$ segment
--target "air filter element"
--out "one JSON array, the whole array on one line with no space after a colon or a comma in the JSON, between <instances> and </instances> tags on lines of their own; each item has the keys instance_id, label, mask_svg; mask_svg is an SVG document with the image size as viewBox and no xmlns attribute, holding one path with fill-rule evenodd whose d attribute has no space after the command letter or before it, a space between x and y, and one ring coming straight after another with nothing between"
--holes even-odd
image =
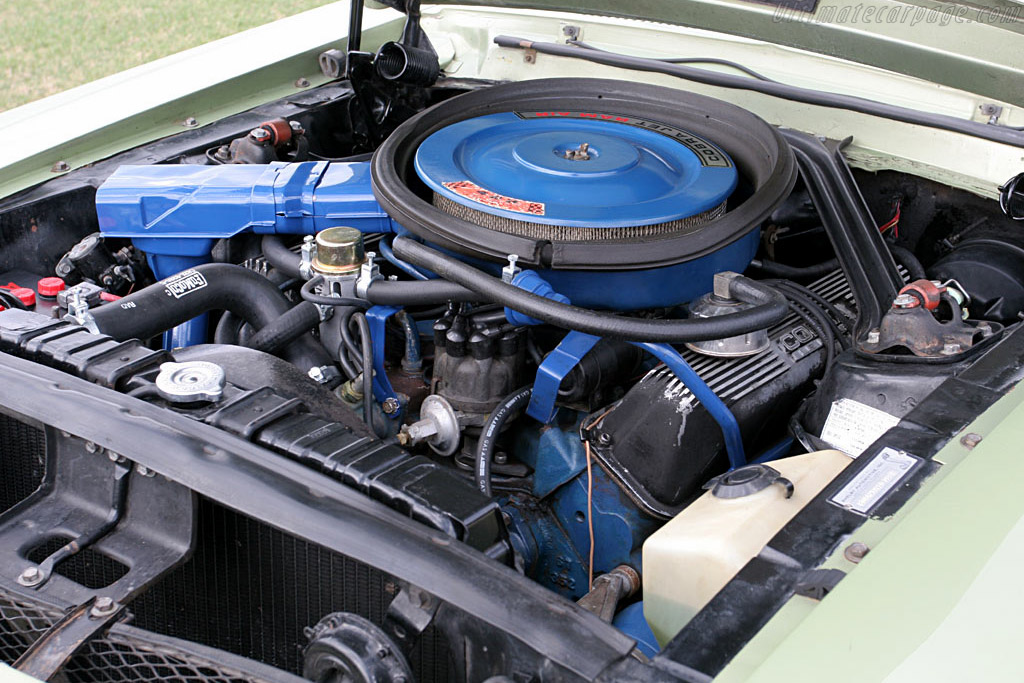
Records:
<instances>
[{"instance_id":1,"label":"air filter element","mask_svg":"<svg viewBox=\"0 0 1024 683\"><path fill-rule=\"evenodd\" d=\"M429 136L417 150L415 158L416 173L433 191L433 204L447 213L494 230L523 237L566 242L626 241L691 233L725 212L725 201L737 185L737 171L726 153L715 145L686 131L661 125L654 130L635 118L582 112L517 111L482 116L452 124Z\"/></svg>"},{"instance_id":2,"label":"air filter element","mask_svg":"<svg viewBox=\"0 0 1024 683\"><path fill-rule=\"evenodd\" d=\"M730 104L682 91L641 84L591 79L551 79L487 87L455 97L420 113L398 127L373 156L372 175L374 195L395 222L422 239L497 272L510 253L518 256L520 265L537 269L554 288L578 305L623 310L668 306L688 301L710 291L714 272L744 269L757 250L760 224L791 191L797 173L791 150L776 130L754 115Z\"/></svg>"}]
</instances>

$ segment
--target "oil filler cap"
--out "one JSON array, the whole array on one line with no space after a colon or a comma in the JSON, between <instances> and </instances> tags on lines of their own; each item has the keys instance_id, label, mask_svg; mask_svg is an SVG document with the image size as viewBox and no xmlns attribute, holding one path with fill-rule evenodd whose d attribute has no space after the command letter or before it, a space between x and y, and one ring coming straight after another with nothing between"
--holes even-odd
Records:
<instances>
[{"instance_id":1,"label":"oil filler cap","mask_svg":"<svg viewBox=\"0 0 1024 683\"><path fill-rule=\"evenodd\" d=\"M789 498L793 495L794 489L793 483L782 476L780 472L769 466L762 464L755 464L741 467L713 478L703 485L703 490L710 490L713 496L724 499L731 499L752 495L777 483L785 488L785 498Z\"/></svg>"},{"instance_id":2,"label":"oil filler cap","mask_svg":"<svg viewBox=\"0 0 1024 683\"><path fill-rule=\"evenodd\" d=\"M221 398L225 382L225 371L217 364L204 361L190 361L185 363L168 362L160 365L160 371L155 381L156 388L161 397L168 401L178 403L187 403L203 401L212 402Z\"/></svg>"}]
</instances>

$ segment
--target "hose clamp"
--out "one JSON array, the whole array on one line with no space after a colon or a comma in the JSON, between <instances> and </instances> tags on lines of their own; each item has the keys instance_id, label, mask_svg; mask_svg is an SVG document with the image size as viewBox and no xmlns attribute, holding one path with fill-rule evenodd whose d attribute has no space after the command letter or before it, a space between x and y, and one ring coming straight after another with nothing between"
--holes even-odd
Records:
<instances>
[{"instance_id":1,"label":"hose clamp","mask_svg":"<svg viewBox=\"0 0 1024 683\"><path fill-rule=\"evenodd\" d=\"M383 279L379 267L375 262L376 253L371 251L365 253L366 261L360 266L359 275L355 287L355 293L359 298L366 299L369 288L372 283L377 280Z\"/></svg>"}]
</instances>

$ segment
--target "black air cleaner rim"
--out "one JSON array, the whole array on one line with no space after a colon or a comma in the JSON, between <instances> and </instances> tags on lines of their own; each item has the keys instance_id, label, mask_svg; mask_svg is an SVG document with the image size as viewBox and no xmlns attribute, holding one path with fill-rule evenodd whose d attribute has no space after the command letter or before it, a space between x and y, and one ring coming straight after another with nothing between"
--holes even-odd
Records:
<instances>
[{"instance_id":1,"label":"black air cleaner rim","mask_svg":"<svg viewBox=\"0 0 1024 683\"><path fill-rule=\"evenodd\" d=\"M572 270L625 270L666 266L688 261L719 250L758 227L791 191L798 174L793 154L779 132L757 116L735 105L686 91L645 84L603 79L546 79L490 86L463 94L418 113L396 129L374 154L372 162L373 191L378 201L395 220L418 237L464 255L502 262L508 254L517 254L523 264ZM421 141L440 128L468 118L514 110L592 111L639 117L672 125L706 138L723 148L736 163L742 182L753 186L750 195L726 214L709 222L697 232L673 237L638 240L628 244L604 242L561 242L521 237L488 229L448 214L411 189L421 184L413 168L413 157Z\"/></svg>"}]
</instances>

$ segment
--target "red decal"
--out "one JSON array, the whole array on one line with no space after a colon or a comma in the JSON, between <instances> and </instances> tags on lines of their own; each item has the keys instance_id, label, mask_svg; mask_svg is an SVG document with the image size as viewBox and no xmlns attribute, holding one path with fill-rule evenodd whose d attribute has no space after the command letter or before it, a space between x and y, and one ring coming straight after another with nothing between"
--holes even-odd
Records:
<instances>
[{"instance_id":1,"label":"red decal","mask_svg":"<svg viewBox=\"0 0 1024 683\"><path fill-rule=\"evenodd\" d=\"M545 215L545 203L536 202L508 197L482 188L470 181L444 182L444 187L472 201L496 208L533 215Z\"/></svg>"}]
</instances>

